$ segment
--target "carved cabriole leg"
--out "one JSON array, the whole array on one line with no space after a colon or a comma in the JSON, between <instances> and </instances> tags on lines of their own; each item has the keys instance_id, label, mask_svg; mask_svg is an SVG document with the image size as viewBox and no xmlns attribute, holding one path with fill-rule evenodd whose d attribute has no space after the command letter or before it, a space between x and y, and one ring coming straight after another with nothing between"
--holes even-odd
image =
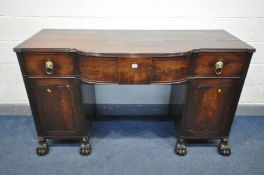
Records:
<instances>
[{"instance_id":1,"label":"carved cabriole leg","mask_svg":"<svg viewBox=\"0 0 264 175\"><path fill-rule=\"evenodd\" d=\"M187 150L184 139L178 139L175 147L175 153L180 156L185 156L187 152Z\"/></svg>"},{"instance_id":2,"label":"carved cabriole leg","mask_svg":"<svg viewBox=\"0 0 264 175\"><path fill-rule=\"evenodd\" d=\"M49 150L46 140L42 137L38 137L38 142L39 144L36 150L37 155L42 156L46 155L47 153L48 155Z\"/></svg>"},{"instance_id":3,"label":"carved cabriole leg","mask_svg":"<svg viewBox=\"0 0 264 175\"><path fill-rule=\"evenodd\" d=\"M80 154L84 156L85 155L89 155L91 152L91 146L89 142L89 138L87 137L83 137L81 141L80 152Z\"/></svg>"},{"instance_id":4,"label":"carved cabriole leg","mask_svg":"<svg viewBox=\"0 0 264 175\"><path fill-rule=\"evenodd\" d=\"M218 153L221 155L225 156L229 156L231 154L231 150L228 144L228 138L222 138L220 141L220 142L218 146Z\"/></svg>"}]
</instances>

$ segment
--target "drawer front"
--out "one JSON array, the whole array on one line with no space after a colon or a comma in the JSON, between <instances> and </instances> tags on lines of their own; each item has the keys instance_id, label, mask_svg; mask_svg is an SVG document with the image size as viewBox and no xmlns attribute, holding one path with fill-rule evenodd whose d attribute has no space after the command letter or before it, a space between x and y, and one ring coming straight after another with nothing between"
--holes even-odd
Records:
<instances>
[{"instance_id":1,"label":"drawer front","mask_svg":"<svg viewBox=\"0 0 264 175\"><path fill-rule=\"evenodd\" d=\"M63 54L26 54L24 58L25 66L27 74L33 76L69 76L74 74L74 62L73 58L69 55Z\"/></svg>"},{"instance_id":2,"label":"drawer front","mask_svg":"<svg viewBox=\"0 0 264 175\"><path fill-rule=\"evenodd\" d=\"M193 74L196 76L239 76L243 73L242 72L246 59L245 55L241 53L201 53L195 58L194 63L194 69Z\"/></svg>"},{"instance_id":3,"label":"drawer front","mask_svg":"<svg viewBox=\"0 0 264 175\"><path fill-rule=\"evenodd\" d=\"M80 75L82 80L90 82L106 82L104 83L111 82L117 82L117 75L118 77L117 68L117 58L113 58L95 57L91 57L81 56L80 59Z\"/></svg>"},{"instance_id":4,"label":"drawer front","mask_svg":"<svg viewBox=\"0 0 264 175\"><path fill-rule=\"evenodd\" d=\"M187 57L177 57L175 58L153 58L152 64L153 68L152 78L152 82L173 82L182 81L186 79L188 75L189 62L189 58Z\"/></svg>"},{"instance_id":5,"label":"drawer front","mask_svg":"<svg viewBox=\"0 0 264 175\"><path fill-rule=\"evenodd\" d=\"M121 84L150 84L151 80L152 60L149 58L119 58L118 61L118 82Z\"/></svg>"}]
</instances>

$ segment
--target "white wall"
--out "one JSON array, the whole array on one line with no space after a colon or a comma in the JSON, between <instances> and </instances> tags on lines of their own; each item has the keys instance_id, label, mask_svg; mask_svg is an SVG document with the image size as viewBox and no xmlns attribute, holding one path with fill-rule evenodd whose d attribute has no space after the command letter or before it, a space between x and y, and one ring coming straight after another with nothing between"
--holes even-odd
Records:
<instances>
[{"instance_id":1,"label":"white wall","mask_svg":"<svg viewBox=\"0 0 264 175\"><path fill-rule=\"evenodd\" d=\"M31 0L0 0L0 6L0 103L28 103L27 97L16 58L12 48L41 29L46 28L69 28L92 29L224 29L255 47L257 51L253 57L240 102L242 104L264 104L264 21L264 0L220 0L186 0L182 1L172 0L79 0L45 0L41 1ZM168 98L169 88L161 86L145 87L133 87L129 89L118 86L113 86L109 88L101 87L96 89L99 103L165 103Z\"/></svg>"}]
</instances>

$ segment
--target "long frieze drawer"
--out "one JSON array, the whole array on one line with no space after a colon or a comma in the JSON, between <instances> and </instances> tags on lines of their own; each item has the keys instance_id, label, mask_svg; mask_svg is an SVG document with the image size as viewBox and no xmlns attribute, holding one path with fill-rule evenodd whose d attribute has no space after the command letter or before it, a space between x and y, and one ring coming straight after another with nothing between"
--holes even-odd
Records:
<instances>
[{"instance_id":1,"label":"long frieze drawer","mask_svg":"<svg viewBox=\"0 0 264 175\"><path fill-rule=\"evenodd\" d=\"M245 54L239 53L199 53L199 54L194 60L194 69L193 74L196 76L240 76L242 73L243 68L245 64L246 59Z\"/></svg>"},{"instance_id":2,"label":"long frieze drawer","mask_svg":"<svg viewBox=\"0 0 264 175\"><path fill-rule=\"evenodd\" d=\"M118 78L117 70L117 58L100 57L96 57L80 56L80 76L82 80L89 82L110 82L117 82Z\"/></svg>"},{"instance_id":3,"label":"long frieze drawer","mask_svg":"<svg viewBox=\"0 0 264 175\"><path fill-rule=\"evenodd\" d=\"M73 58L69 55L65 54L26 54L24 58L26 73L31 76L69 76L74 74L74 62Z\"/></svg>"},{"instance_id":4,"label":"long frieze drawer","mask_svg":"<svg viewBox=\"0 0 264 175\"><path fill-rule=\"evenodd\" d=\"M153 58L152 65L153 69L152 70L152 82L174 82L186 80L188 75L188 69L190 61L188 56L182 56L184 57L166 58Z\"/></svg>"},{"instance_id":5,"label":"long frieze drawer","mask_svg":"<svg viewBox=\"0 0 264 175\"><path fill-rule=\"evenodd\" d=\"M151 80L152 70L152 62L151 58L119 58L118 61L118 82L121 84L150 84Z\"/></svg>"}]
</instances>

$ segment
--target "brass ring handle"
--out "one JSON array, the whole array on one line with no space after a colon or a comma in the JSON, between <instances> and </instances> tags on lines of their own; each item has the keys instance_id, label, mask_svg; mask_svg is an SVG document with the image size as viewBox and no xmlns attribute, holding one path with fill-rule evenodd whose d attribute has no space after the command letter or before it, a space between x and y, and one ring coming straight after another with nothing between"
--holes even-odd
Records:
<instances>
[{"instance_id":1,"label":"brass ring handle","mask_svg":"<svg viewBox=\"0 0 264 175\"><path fill-rule=\"evenodd\" d=\"M224 65L223 61L220 60L216 62L215 65L215 71L216 75L220 75L222 73Z\"/></svg>"},{"instance_id":2,"label":"brass ring handle","mask_svg":"<svg viewBox=\"0 0 264 175\"><path fill-rule=\"evenodd\" d=\"M54 69L54 65L53 62L49 61L46 61L45 64L46 69L46 73L50 75L53 74L54 70L52 69Z\"/></svg>"}]
</instances>

